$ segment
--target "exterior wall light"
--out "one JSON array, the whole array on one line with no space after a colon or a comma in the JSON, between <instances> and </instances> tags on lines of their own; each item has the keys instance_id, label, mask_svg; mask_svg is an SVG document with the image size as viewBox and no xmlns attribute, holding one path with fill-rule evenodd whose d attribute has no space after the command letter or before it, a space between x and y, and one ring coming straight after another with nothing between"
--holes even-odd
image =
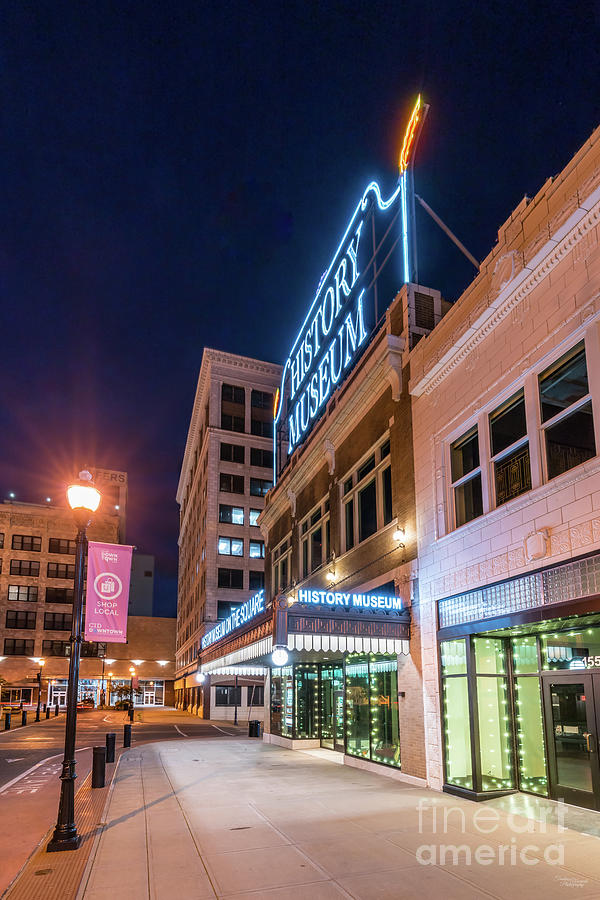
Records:
<instances>
[{"instance_id":1,"label":"exterior wall light","mask_svg":"<svg viewBox=\"0 0 600 900\"><path fill-rule=\"evenodd\" d=\"M287 649L283 647L276 647L273 651L272 656L272 660L273 664L277 667L284 666L288 662L289 656Z\"/></svg>"},{"instance_id":2,"label":"exterior wall light","mask_svg":"<svg viewBox=\"0 0 600 900\"><path fill-rule=\"evenodd\" d=\"M198 683L202 683L204 682L206 678L206 674L203 672L196 672L195 678Z\"/></svg>"},{"instance_id":3,"label":"exterior wall light","mask_svg":"<svg viewBox=\"0 0 600 900\"><path fill-rule=\"evenodd\" d=\"M335 572L334 570L329 570L326 577L328 582L330 582L330 583L334 582L336 577Z\"/></svg>"},{"instance_id":4,"label":"exterior wall light","mask_svg":"<svg viewBox=\"0 0 600 900\"><path fill-rule=\"evenodd\" d=\"M392 537L394 541L398 542L400 547L404 548L405 528L397 528L393 533Z\"/></svg>"}]
</instances>

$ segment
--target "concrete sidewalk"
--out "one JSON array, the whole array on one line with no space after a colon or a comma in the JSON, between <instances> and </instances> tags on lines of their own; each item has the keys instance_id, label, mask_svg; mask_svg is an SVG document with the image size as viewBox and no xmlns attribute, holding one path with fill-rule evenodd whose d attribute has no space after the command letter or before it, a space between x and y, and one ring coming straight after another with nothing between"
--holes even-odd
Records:
<instances>
[{"instance_id":1,"label":"concrete sidewalk","mask_svg":"<svg viewBox=\"0 0 600 900\"><path fill-rule=\"evenodd\" d=\"M129 751L121 757L101 836L98 840L78 895L79 900L234 898L250 898L326 900L330 898L439 898L445 900L478 900L482 898L600 898L600 839L554 824L546 824L500 809L405 785L395 780L333 763L323 756L286 750L257 741L218 739L155 743Z\"/></svg>"}]
</instances>

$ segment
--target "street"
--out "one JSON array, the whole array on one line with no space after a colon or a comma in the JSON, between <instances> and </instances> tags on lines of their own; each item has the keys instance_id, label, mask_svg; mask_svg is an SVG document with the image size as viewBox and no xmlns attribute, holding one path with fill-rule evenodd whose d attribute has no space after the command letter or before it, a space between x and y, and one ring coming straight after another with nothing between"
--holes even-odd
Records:
<instances>
[{"instance_id":1,"label":"street","mask_svg":"<svg viewBox=\"0 0 600 900\"><path fill-rule=\"evenodd\" d=\"M53 823L57 813L60 784L59 779L63 754L65 719L65 714L0 734L0 847L11 847L10 855L4 852L0 855L0 894L5 890ZM179 741L191 738L235 737L247 733L247 728L204 721L185 713L169 709L136 710L132 731L132 745L161 740ZM128 720L127 713L111 710L79 710L77 722L77 789L90 771L93 746L104 745L106 733L113 731L117 733L117 749L123 744L123 726ZM19 820L20 828L15 831L14 822Z\"/></svg>"}]
</instances>

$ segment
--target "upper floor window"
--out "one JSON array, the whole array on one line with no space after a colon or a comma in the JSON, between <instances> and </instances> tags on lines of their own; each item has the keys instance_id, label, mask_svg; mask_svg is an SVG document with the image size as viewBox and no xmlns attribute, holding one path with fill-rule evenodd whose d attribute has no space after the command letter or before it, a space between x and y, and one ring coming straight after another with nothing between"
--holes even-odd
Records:
<instances>
[{"instance_id":1,"label":"upper floor window","mask_svg":"<svg viewBox=\"0 0 600 900\"><path fill-rule=\"evenodd\" d=\"M249 552L250 558L264 558L265 552L265 548L264 541L250 540L249 545Z\"/></svg>"},{"instance_id":2,"label":"upper floor window","mask_svg":"<svg viewBox=\"0 0 600 900\"><path fill-rule=\"evenodd\" d=\"M54 563L48 562L47 567L47 577L49 578L74 579L75 575L75 566L73 565L61 563Z\"/></svg>"},{"instance_id":3,"label":"upper floor window","mask_svg":"<svg viewBox=\"0 0 600 900\"><path fill-rule=\"evenodd\" d=\"M476 425L463 435L451 445L450 452L452 487L455 519L457 527L483 514L481 469L480 464L478 430Z\"/></svg>"},{"instance_id":4,"label":"upper floor window","mask_svg":"<svg viewBox=\"0 0 600 900\"><path fill-rule=\"evenodd\" d=\"M251 526L258 526L258 520L261 510L251 508L249 511L249 521Z\"/></svg>"},{"instance_id":5,"label":"upper floor window","mask_svg":"<svg viewBox=\"0 0 600 900\"><path fill-rule=\"evenodd\" d=\"M16 559L11 559L10 564L10 574L24 576L31 576L35 577L39 576L39 561L22 560Z\"/></svg>"},{"instance_id":6,"label":"upper floor window","mask_svg":"<svg viewBox=\"0 0 600 900\"><path fill-rule=\"evenodd\" d=\"M26 551L41 552L41 537L26 535L13 534L12 539L12 549Z\"/></svg>"},{"instance_id":7,"label":"upper floor window","mask_svg":"<svg viewBox=\"0 0 600 900\"><path fill-rule=\"evenodd\" d=\"M38 598L38 586L22 585L9 585L8 590L8 598L9 602L19 601L20 602L36 602Z\"/></svg>"},{"instance_id":8,"label":"upper floor window","mask_svg":"<svg viewBox=\"0 0 600 900\"><path fill-rule=\"evenodd\" d=\"M6 638L4 642L4 655L9 656L32 656L34 652L34 639L29 640L17 638Z\"/></svg>"},{"instance_id":9,"label":"upper floor window","mask_svg":"<svg viewBox=\"0 0 600 900\"><path fill-rule=\"evenodd\" d=\"M244 494L244 476L240 475L235 475L227 473L220 473L219 480L219 491L240 494Z\"/></svg>"},{"instance_id":10,"label":"upper floor window","mask_svg":"<svg viewBox=\"0 0 600 900\"><path fill-rule=\"evenodd\" d=\"M264 571L249 570L249 590L259 590L264 588Z\"/></svg>"},{"instance_id":11,"label":"upper floor window","mask_svg":"<svg viewBox=\"0 0 600 900\"><path fill-rule=\"evenodd\" d=\"M253 496L265 496L272 486L272 481L268 480L250 477L250 494Z\"/></svg>"},{"instance_id":12,"label":"upper floor window","mask_svg":"<svg viewBox=\"0 0 600 900\"><path fill-rule=\"evenodd\" d=\"M6 628L15 629L22 629L33 630L36 626L36 611L27 611L7 610L6 615Z\"/></svg>"},{"instance_id":13,"label":"upper floor window","mask_svg":"<svg viewBox=\"0 0 600 900\"><path fill-rule=\"evenodd\" d=\"M588 378L584 344L579 344L539 376L539 386L541 417L545 448L547 478L551 479L589 459L596 455L592 406Z\"/></svg>"},{"instance_id":14,"label":"upper floor window","mask_svg":"<svg viewBox=\"0 0 600 900\"><path fill-rule=\"evenodd\" d=\"M3 549L4 547L4 533L0 533L0 549Z\"/></svg>"},{"instance_id":15,"label":"upper floor window","mask_svg":"<svg viewBox=\"0 0 600 900\"><path fill-rule=\"evenodd\" d=\"M291 582L291 566L292 542L290 537L279 544L273 551L271 555L272 567L272 590L274 594L287 589Z\"/></svg>"},{"instance_id":16,"label":"upper floor window","mask_svg":"<svg viewBox=\"0 0 600 900\"><path fill-rule=\"evenodd\" d=\"M44 612L44 630L53 630L70 631L72 626L72 617L71 613Z\"/></svg>"},{"instance_id":17,"label":"upper floor window","mask_svg":"<svg viewBox=\"0 0 600 900\"><path fill-rule=\"evenodd\" d=\"M218 588L243 589L243 569L218 568Z\"/></svg>"},{"instance_id":18,"label":"upper floor window","mask_svg":"<svg viewBox=\"0 0 600 900\"><path fill-rule=\"evenodd\" d=\"M375 448L357 467L355 471L347 476L342 483L342 517L344 533L344 546L346 551L363 541L392 521L392 488L391 469L389 457L390 443L387 438L380 446Z\"/></svg>"},{"instance_id":19,"label":"upper floor window","mask_svg":"<svg viewBox=\"0 0 600 900\"><path fill-rule=\"evenodd\" d=\"M251 431L252 435L265 437L269 438L273 438L273 423L271 419L265 420L264 421L253 418L251 420Z\"/></svg>"},{"instance_id":20,"label":"upper floor window","mask_svg":"<svg viewBox=\"0 0 600 900\"><path fill-rule=\"evenodd\" d=\"M305 578L328 560L330 555L330 506L328 498L312 511L300 524L302 572L302 577Z\"/></svg>"},{"instance_id":21,"label":"upper floor window","mask_svg":"<svg viewBox=\"0 0 600 900\"><path fill-rule=\"evenodd\" d=\"M245 450L244 446L220 442L220 458L222 461L226 461L244 464L245 458Z\"/></svg>"},{"instance_id":22,"label":"upper floor window","mask_svg":"<svg viewBox=\"0 0 600 900\"><path fill-rule=\"evenodd\" d=\"M273 452L270 450L266 450L259 448L251 447L251 456L250 461L252 466L254 466L272 469L273 467Z\"/></svg>"},{"instance_id":23,"label":"upper floor window","mask_svg":"<svg viewBox=\"0 0 600 900\"><path fill-rule=\"evenodd\" d=\"M221 418L221 429L239 433L245 433L245 417L232 415L226 413L222 413Z\"/></svg>"},{"instance_id":24,"label":"upper floor window","mask_svg":"<svg viewBox=\"0 0 600 900\"><path fill-rule=\"evenodd\" d=\"M525 409L524 391L522 390L498 407L489 417L491 457L493 465L496 505L498 506L531 489L531 477L529 447Z\"/></svg>"},{"instance_id":25,"label":"upper floor window","mask_svg":"<svg viewBox=\"0 0 600 900\"><path fill-rule=\"evenodd\" d=\"M49 552L54 553L68 555L75 555L76 549L76 542L73 540L54 538L49 538Z\"/></svg>"},{"instance_id":26,"label":"upper floor window","mask_svg":"<svg viewBox=\"0 0 600 900\"><path fill-rule=\"evenodd\" d=\"M219 506L219 522L229 524L244 525L244 508L221 504Z\"/></svg>"},{"instance_id":27,"label":"upper floor window","mask_svg":"<svg viewBox=\"0 0 600 900\"><path fill-rule=\"evenodd\" d=\"M252 390L251 395L251 407L258 409L266 409L271 411L273 406L273 395L270 393L257 390Z\"/></svg>"},{"instance_id":28,"label":"upper floor window","mask_svg":"<svg viewBox=\"0 0 600 900\"><path fill-rule=\"evenodd\" d=\"M245 404L245 392L244 388L223 383L221 394L222 401L225 401L243 405Z\"/></svg>"},{"instance_id":29,"label":"upper floor window","mask_svg":"<svg viewBox=\"0 0 600 900\"><path fill-rule=\"evenodd\" d=\"M74 592L73 588L63 588L47 587L46 590L45 601L52 603L73 603L73 598Z\"/></svg>"},{"instance_id":30,"label":"upper floor window","mask_svg":"<svg viewBox=\"0 0 600 900\"><path fill-rule=\"evenodd\" d=\"M220 555L243 556L244 552L244 544L243 539L226 537L219 537L218 542L218 554Z\"/></svg>"}]
</instances>

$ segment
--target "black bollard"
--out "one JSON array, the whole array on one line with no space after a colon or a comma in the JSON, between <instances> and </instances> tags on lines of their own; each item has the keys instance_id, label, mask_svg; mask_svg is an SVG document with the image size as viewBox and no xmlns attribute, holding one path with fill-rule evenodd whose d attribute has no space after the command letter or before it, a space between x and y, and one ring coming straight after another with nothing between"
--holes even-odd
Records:
<instances>
[{"instance_id":1,"label":"black bollard","mask_svg":"<svg viewBox=\"0 0 600 900\"><path fill-rule=\"evenodd\" d=\"M27 725L27 711L23 709L21 717L21 726L23 726Z\"/></svg>"},{"instance_id":2,"label":"black bollard","mask_svg":"<svg viewBox=\"0 0 600 900\"><path fill-rule=\"evenodd\" d=\"M49 706L47 706L45 712L45 717L47 721L50 717L51 710Z\"/></svg>"},{"instance_id":3,"label":"black bollard","mask_svg":"<svg viewBox=\"0 0 600 900\"><path fill-rule=\"evenodd\" d=\"M130 706L128 712L129 719L132 723L134 719L134 707L132 706Z\"/></svg>"},{"instance_id":4,"label":"black bollard","mask_svg":"<svg viewBox=\"0 0 600 900\"><path fill-rule=\"evenodd\" d=\"M131 724L124 724L123 747L127 748L131 746Z\"/></svg>"},{"instance_id":5,"label":"black bollard","mask_svg":"<svg viewBox=\"0 0 600 900\"><path fill-rule=\"evenodd\" d=\"M11 713L6 711L5 716L5 720L4 729L5 731L9 731L11 727Z\"/></svg>"},{"instance_id":6,"label":"black bollard","mask_svg":"<svg viewBox=\"0 0 600 900\"><path fill-rule=\"evenodd\" d=\"M55 717L58 717L59 713L59 705L57 702L55 705Z\"/></svg>"},{"instance_id":7,"label":"black bollard","mask_svg":"<svg viewBox=\"0 0 600 900\"><path fill-rule=\"evenodd\" d=\"M115 755L116 733L106 733L106 763L115 763Z\"/></svg>"},{"instance_id":8,"label":"black bollard","mask_svg":"<svg viewBox=\"0 0 600 900\"><path fill-rule=\"evenodd\" d=\"M94 746L93 749L92 787L93 788L103 788L105 785L106 748L101 746Z\"/></svg>"}]
</instances>

